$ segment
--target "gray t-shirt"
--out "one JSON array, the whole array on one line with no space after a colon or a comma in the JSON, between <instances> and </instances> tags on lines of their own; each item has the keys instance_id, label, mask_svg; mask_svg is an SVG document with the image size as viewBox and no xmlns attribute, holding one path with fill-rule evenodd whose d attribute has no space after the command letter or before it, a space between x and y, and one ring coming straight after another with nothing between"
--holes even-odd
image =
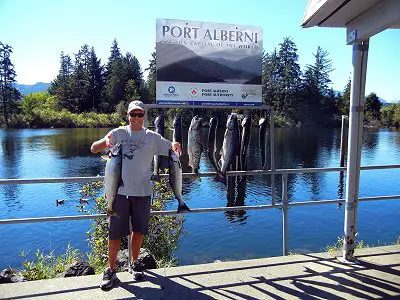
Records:
<instances>
[{"instance_id":1,"label":"gray t-shirt","mask_svg":"<svg viewBox=\"0 0 400 300\"><path fill-rule=\"evenodd\" d=\"M171 149L171 142L163 137L159 134L153 131L143 128L139 131L132 131L129 125L113 129L110 133L112 134L111 143L115 145L118 144L122 144L123 157L122 166L122 177L123 185L119 186L118 194L129 196L148 196L152 194L151 176L152 174L152 160L154 155L168 155L168 150Z\"/></svg>"}]
</instances>

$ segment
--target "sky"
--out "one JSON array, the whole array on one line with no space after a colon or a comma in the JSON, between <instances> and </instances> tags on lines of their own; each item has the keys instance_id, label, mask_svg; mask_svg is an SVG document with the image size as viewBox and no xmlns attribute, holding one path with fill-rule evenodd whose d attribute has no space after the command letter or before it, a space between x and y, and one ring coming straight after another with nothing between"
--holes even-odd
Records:
<instances>
[{"instance_id":1,"label":"sky","mask_svg":"<svg viewBox=\"0 0 400 300\"><path fill-rule=\"evenodd\" d=\"M21 84L33 84L37 82L50 82L57 76L60 66L60 51L73 57L85 43L94 47L97 55L103 63L107 62L113 40L116 39L122 53L131 52L139 61L143 70L148 67L151 54L155 50L156 32L156 19L160 18L259 26L263 28L264 49L268 54L278 47L285 37L290 37L298 47L299 62L303 71L307 64L314 64L315 59L313 55L319 46L328 52L333 65L334 71L330 74L331 86L334 90L342 91L351 76L352 68L352 46L346 45L346 30L342 28L301 28L301 22L308 0L201 0L197 1L179 0L148 0L144 1L132 0L57 0L0 0L0 41L11 46L14 50L11 59L17 75L17 82ZM400 100L400 30L390 29L373 36L370 40L366 86L366 94L373 92L386 101L391 102Z\"/></svg>"}]
</instances>

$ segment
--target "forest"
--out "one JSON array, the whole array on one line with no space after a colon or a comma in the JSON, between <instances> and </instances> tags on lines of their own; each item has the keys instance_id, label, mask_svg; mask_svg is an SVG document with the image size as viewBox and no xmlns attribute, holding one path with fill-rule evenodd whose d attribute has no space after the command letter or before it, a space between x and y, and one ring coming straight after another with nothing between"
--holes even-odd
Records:
<instances>
[{"instance_id":1,"label":"forest","mask_svg":"<svg viewBox=\"0 0 400 300\"><path fill-rule=\"evenodd\" d=\"M15 87L17 75L12 62L12 46L0 42L0 123L2 127L24 128L97 127L111 127L126 123L126 108L131 100L141 100L145 103L155 103L156 67L156 55L154 51L147 67L143 69L135 56L131 52L121 53L117 40L113 40L108 59L105 64L97 57L95 49L86 44L72 55L60 52L60 67L57 75L51 83L47 92L40 92L22 96ZM299 64L298 50L294 41L286 36L281 43L270 53L264 53L262 59L262 75L263 103L274 107L276 127L311 127L322 126L327 127L340 126L341 115L348 115L350 98L351 83L350 78L341 92L334 91L330 86L332 82L329 77L334 68L328 52L318 47L313 55L315 59L314 64L308 65L302 70ZM372 93L366 96L364 107L364 126L379 127L400 127L400 103L383 107L378 95ZM168 109L167 118L171 120L177 112L182 114L186 127L194 113L206 116L224 116L229 111L184 108ZM144 72L148 72L148 76L144 80ZM162 113L157 111L152 114Z\"/></svg>"}]
</instances>

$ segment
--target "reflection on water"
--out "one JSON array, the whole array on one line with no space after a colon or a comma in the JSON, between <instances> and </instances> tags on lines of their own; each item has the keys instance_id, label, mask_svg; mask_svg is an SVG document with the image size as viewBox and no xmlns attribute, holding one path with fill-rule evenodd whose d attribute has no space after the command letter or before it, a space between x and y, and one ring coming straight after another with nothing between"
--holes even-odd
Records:
<instances>
[{"instance_id":1,"label":"reflection on water","mask_svg":"<svg viewBox=\"0 0 400 300\"><path fill-rule=\"evenodd\" d=\"M20 163L21 157L21 153L23 150L23 145L22 140L14 137L19 133L15 130L9 130L1 134L1 142L2 146L1 149L2 165L0 174L1 178L19 178L21 174ZM3 196L5 200L4 202L7 207L10 211L19 210L23 208L22 204L19 200L17 196L21 190L20 186L14 185L7 185L1 189Z\"/></svg>"},{"instance_id":2,"label":"reflection on water","mask_svg":"<svg viewBox=\"0 0 400 300\"><path fill-rule=\"evenodd\" d=\"M246 181L245 177L239 176L227 176L227 187L226 185L227 192L227 202L226 207L245 206ZM242 225L246 224L246 219L249 217L246 215L246 211L242 210L238 210L236 211L228 211L224 212L228 220L232 223L236 223ZM229 170L237 170L238 164L238 159L236 158L232 164Z\"/></svg>"},{"instance_id":3,"label":"reflection on water","mask_svg":"<svg viewBox=\"0 0 400 300\"><path fill-rule=\"evenodd\" d=\"M26 129L22 130L0 130L2 162L0 169L0 178L25 178L78 177L103 175L105 166L99 155L90 154L90 144L105 135L109 129ZM176 251L181 263L190 263L202 257L202 245L207 245L207 262L215 259L236 257L238 253L247 253L246 257L251 258L281 254L280 245L260 243L260 236L281 222L281 215L274 210L260 211L237 211L231 212L187 215L185 230L190 234L182 238L182 250ZM271 176L228 177L227 186L208 178L184 178L183 197L189 207L195 208L270 204L272 191L278 203L282 196L282 176L275 175L275 190L271 191ZM77 215L82 183L54 184L0 185L0 219L50 216ZM293 168L339 167L340 129L313 129L295 128L287 129L277 128L275 134L275 165L276 169ZM0 248L0 268L9 264L18 266L20 249L51 249L58 253L62 252L68 243L84 251L88 250L85 233L89 228L90 222L61 222L40 224L40 226L12 225L3 226L0 242L9 246ZM343 224L340 213L325 206L314 209L309 208L289 210L291 231L302 230L306 223L312 228L307 230L308 239L297 237L300 232L290 238L291 247L305 248L318 250L341 235ZM288 176L288 197L291 202L312 200L345 198L345 173L325 173L293 174ZM398 131L365 129L363 138L362 165L400 164L400 135ZM365 195L382 195L399 194L398 185L389 183L391 179L400 177L398 170L361 174L360 191ZM369 214L375 214L386 205L395 205L389 201L379 201L379 206L370 211L362 211L368 204L359 205L360 227L364 235L375 232L378 225L372 222ZM258 130L255 126L252 130L248 153L247 170L261 169ZM397 219L385 218L391 229L379 231L379 240L389 242L392 235L400 231ZM181 159L183 171L189 173L187 149L187 128L183 128L184 146ZM206 153L202 154L200 172L214 171ZM269 239L281 241L280 230L268 231ZM222 146L224 130L220 127L217 132L217 148ZM203 145L206 150L208 128L203 129ZM267 146L266 170L270 168L270 150ZM56 207L55 199L65 199L65 204ZM168 209L176 209L176 201L172 199ZM166 130L167 138L171 139L172 130ZM316 223L320 212L324 222ZM388 212L395 214L398 210L391 208ZM88 203L87 208L91 209L94 203ZM311 211L318 212L311 217ZM237 244L239 237L243 242Z\"/></svg>"}]
</instances>

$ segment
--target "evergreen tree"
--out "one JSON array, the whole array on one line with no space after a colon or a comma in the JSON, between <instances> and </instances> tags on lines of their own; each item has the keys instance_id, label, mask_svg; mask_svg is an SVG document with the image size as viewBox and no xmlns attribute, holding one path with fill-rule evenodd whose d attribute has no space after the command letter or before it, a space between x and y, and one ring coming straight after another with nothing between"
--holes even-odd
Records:
<instances>
[{"instance_id":1,"label":"evergreen tree","mask_svg":"<svg viewBox=\"0 0 400 300\"><path fill-rule=\"evenodd\" d=\"M126 82L124 82L124 69L122 57L117 41L114 39L111 49L111 53L107 64L106 77L106 83L104 92L105 94L104 100L101 104L101 110L105 112L113 112L115 109L118 102L125 100L125 86Z\"/></svg>"},{"instance_id":2,"label":"evergreen tree","mask_svg":"<svg viewBox=\"0 0 400 300\"><path fill-rule=\"evenodd\" d=\"M350 78L344 89L343 94L338 100L338 107L340 114L349 116L350 99L351 87L351 82Z\"/></svg>"},{"instance_id":3,"label":"evergreen tree","mask_svg":"<svg viewBox=\"0 0 400 300\"><path fill-rule=\"evenodd\" d=\"M329 88L328 86L331 82L329 75L334 69L332 67L332 61L328 57L328 52L324 50L319 46L316 54L313 54L315 58L315 65L309 65L310 70L311 69L314 80L316 90L322 95L327 95Z\"/></svg>"},{"instance_id":4,"label":"evergreen tree","mask_svg":"<svg viewBox=\"0 0 400 300\"><path fill-rule=\"evenodd\" d=\"M18 90L13 86L16 82L16 73L13 65L10 58L12 51L12 47L6 44L0 43L0 111L4 120L5 126L8 127L9 123L9 118L12 113L17 109L17 100L19 100L21 96Z\"/></svg>"},{"instance_id":5,"label":"evergreen tree","mask_svg":"<svg viewBox=\"0 0 400 300\"><path fill-rule=\"evenodd\" d=\"M91 88L88 73L88 68L90 57L89 46L86 44L81 47L81 48L75 56L74 70L71 82L71 91L72 93L70 101L70 111L77 113L87 111L91 108L92 100L91 102L90 92Z\"/></svg>"},{"instance_id":6,"label":"evergreen tree","mask_svg":"<svg viewBox=\"0 0 400 300\"><path fill-rule=\"evenodd\" d=\"M300 113L299 117L303 122L307 120L311 120L316 121L316 116L319 112L320 106L321 96L318 89L318 85L311 66L307 66L303 76L301 91L301 102L299 112Z\"/></svg>"},{"instance_id":7,"label":"evergreen tree","mask_svg":"<svg viewBox=\"0 0 400 300\"><path fill-rule=\"evenodd\" d=\"M140 64L136 57L132 55L129 51L123 59L123 63L124 75L123 81L125 82L125 92L126 90L125 100L129 102L133 98L134 91L132 95L132 83L136 84L135 85L134 89L136 89L137 96L140 96L137 100L141 99L144 93L143 74L141 70ZM128 92L128 85L130 89L130 92Z\"/></svg>"},{"instance_id":8,"label":"evergreen tree","mask_svg":"<svg viewBox=\"0 0 400 300\"><path fill-rule=\"evenodd\" d=\"M109 69L111 64L116 61L122 58L122 56L117 42L115 38L113 41L113 43L111 49L111 53L109 59L108 66L107 64L107 69Z\"/></svg>"},{"instance_id":9,"label":"evergreen tree","mask_svg":"<svg viewBox=\"0 0 400 300\"><path fill-rule=\"evenodd\" d=\"M326 120L329 120L329 118L339 120L337 121L341 120L340 113L338 108L337 105L336 105L340 96L335 94L335 92L332 88L327 91L325 96L322 99L322 116L326 116Z\"/></svg>"},{"instance_id":10,"label":"evergreen tree","mask_svg":"<svg viewBox=\"0 0 400 300\"><path fill-rule=\"evenodd\" d=\"M128 103L135 100L141 100L141 97L136 83L135 80L131 79L127 81L126 88L126 104L130 104Z\"/></svg>"},{"instance_id":11,"label":"evergreen tree","mask_svg":"<svg viewBox=\"0 0 400 300\"><path fill-rule=\"evenodd\" d=\"M156 95L156 52L152 52L152 58L149 62L149 67L144 70L148 71L148 75L146 83L146 95L145 100L146 98L146 103L155 103Z\"/></svg>"},{"instance_id":12,"label":"evergreen tree","mask_svg":"<svg viewBox=\"0 0 400 300\"><path fill-rule=\"evenodd\" d=\"M367 119L373 119L380 120L380 112L382 107L382 103L380 101L378 97L375 93L371 93L366 97L365 101L364 108L365 115Z\"/></svg>"},{"instance_id":13,"label":"evergreen tree","mask_svg":"<svg viewBox=\"0 0 400 300\"><path fill-rule=\"evenodd\" d=\"M279 107L279 103L278 86L279 84L278 79L279 61L278 54L275 48L271 54L265 54L263 57L263 69L262 78L263 86L262 84L264 102L268 105L274 106L275 108Z\"/></svg>"},{"instance_id":14,"label":"evergreen tree","mask_svg":"<svg viewBox=\"0 0 400 300\"><path fill-rule=\"evenodd\" d=\"M105 96L107 102L102 104L103 110L107 112L112 112L116 110L116 105L122 102L125 104L133 99L142 99L145 93L145 88L143 78L143 74L139 62L135 56L128 52L125 56L122 56L116 40L114 40L111 50L111 54L107 66L107 79L105 89Z\"/></svg>"},{"instance_id":15,"label":"evergreen tree","mask_svg":"<svg viewBox=\"0 0 400 300\"><path fill-rule=\"evenodd\" d=\"M71 59L69 55L64 55L63 50L60 55L60 69L58 74L55 80L51 82L49 89L49 93L56 96L58 100L58 105L63 108L70 110L72 109L70 101L72 93L71 88L71 83L73 72L73 65Z\"/></svg>"},{"instance_id":16,"label":"evergreen tree","mask_svg":"<svg viewBox=\"0 0 400 300\"><path fill-rule=\"evenodd\" d=\"M335 97L334 93L330 90L328 86L331 82L329 75L333 70L331 61L328 57L328 52L319 47L314 55L315 59L314 65L307 65L304 73L302 85L302 100L301 109L302 119L307 119L319 123L328 121L332 114L337 114L337 110L334 109Z\"/></svg>"},{"instance_id":17,"label":"evergreen tree","mask_svg":"<svg viewBox=\"0 0 400 300\"><path fill-rule=\"evenodd\" d=\"M301 71L298 62L297 48L294 42L290 38L286 37L280 45L279 54L279 68L278 72L279 92L279 108L282 115L289 117L294 117L295 110L297 106L296 99L296 95L298 91L300 85L301 79Z\"/></svg>"},{"instance_id":18,"label":"evergreen tree","mask_svg":"<svg viewBox=\"0 0 400 300\"><path fill-rule=\"evenodd\" d=\"M104 68L101 63L101 59L98 59L93 46L92 46L90 54L87 73L88 78L90 87L90 92L91 104L90 106L92 111L97 111L101 102L101 97L105 84L105 79Z\"/></svg>"}]
</instances>

